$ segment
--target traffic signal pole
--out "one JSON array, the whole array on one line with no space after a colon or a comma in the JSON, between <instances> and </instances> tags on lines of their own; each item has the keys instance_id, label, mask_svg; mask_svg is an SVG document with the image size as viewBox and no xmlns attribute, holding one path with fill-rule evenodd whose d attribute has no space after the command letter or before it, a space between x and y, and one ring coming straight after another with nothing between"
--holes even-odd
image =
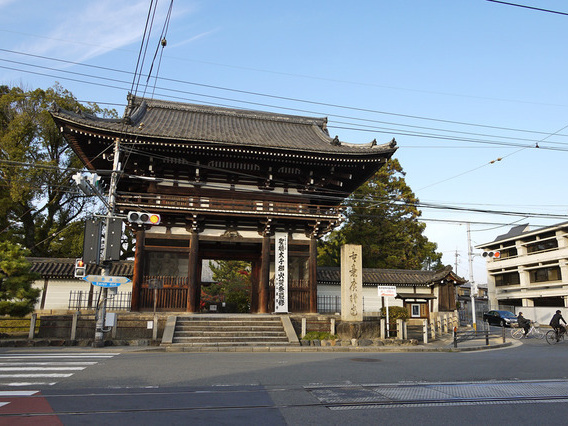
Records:
<instances>
[{"instance_id":1,"label":"traffic signal pole","mask_svg":"<svg viewBox=\"0 0 568 426\"><path fill-rule=\"evenodd\" d=\"M112 171L108 199L105 235L105 242L103 251L101 276L110 276L111 263L110 259L110 222L114 214L116 199L116 190L120 171L119 152L119 138L116 137L114 147L113 169ZM102 287L102 299L97 307L96 318L96 325L94 347L100 347L104 346L104 336L105 326L106 308L108 293L108 287Z\"/></svg>"},{"instance_id":2,"label":"traffic signal pole","mask_svg":"<svg viewBox=\"0 0 568 426\"><path fill-rule=\"evenodd\" d=\"M477 289L476 285L474 281L473 264L473 249L471 243L471 237L470 224L471 223L467 222L467 228L468 250L469 273L470 279L470 294L471 298L472 318L472 325L475 332L477 329L476 312L475 303L475 296L477 293Z\"/></svg>"}]
</instances>

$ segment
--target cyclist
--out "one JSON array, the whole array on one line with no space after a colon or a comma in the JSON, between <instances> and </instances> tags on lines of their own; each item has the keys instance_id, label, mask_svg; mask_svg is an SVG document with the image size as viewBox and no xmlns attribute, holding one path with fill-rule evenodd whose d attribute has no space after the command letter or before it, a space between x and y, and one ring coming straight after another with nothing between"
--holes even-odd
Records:
<instances>
[{"instance_id":1,"label":"cyclist","mask_svg":"<svg viewBox=\"0 0 568 426\"><path fill-rule=\"evenodd\" d=\"M530 331L531 323L529 319L524 318L522 312L519 312L517 319L518 326L524 329L524 336L522 337L527 337L528 332Z\"/></svg>"},{"instance_id":2,"label":"cyclist","mask_svg":"<svg viewBox=\"0 0 568 426\"><path fill-rule=\"evenodd\" d=\"M567 324L562 315L560 310L557 310L555 314L553 316L549 324L555 331L557 337L557 341L559 341L559 337L561 333L562 334L566 332L566 328L560 324L560 321L564 322L565 326Z\"/></svg>"}]
</instances>

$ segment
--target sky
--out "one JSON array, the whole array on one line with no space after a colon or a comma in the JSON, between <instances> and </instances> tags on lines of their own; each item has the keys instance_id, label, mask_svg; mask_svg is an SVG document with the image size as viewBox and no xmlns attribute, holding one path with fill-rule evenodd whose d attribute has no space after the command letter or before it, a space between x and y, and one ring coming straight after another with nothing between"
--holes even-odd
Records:
<instances>
[{"instance_id":1,"label":"sky","mask_svg":"<svg viewBox=\"0 0 568 426\"><path fill-rule=\"evenodd\" d=\"M328 118L330 134L350 143L388 142L395 137L399 147L395 155L406 172L406 182L425 206L421 208L428 239L438 244L444 263L452 265L458 274L469 279L467 223L471 225L471 246L490 242L516 224L527 223L534 229L568 220L565 184L568 180L568 95L566 41L568 37L568 3L558 0L517 0L517 4L560 12L553 13L484 0L319 1L191 0L174 2L167 28L165 48L157 48L171 1L159 0L142 69L147 76L151 63L153 79L140 78L132 84L151 0L104 0L90 1L0 0L0 83L30 89L51 87L57 82L83 102L95 102L123 113L128 91L155 98ZM487 283L484 257L474 248L472 276L477 284Z\"/></svg>"}]
</instances>

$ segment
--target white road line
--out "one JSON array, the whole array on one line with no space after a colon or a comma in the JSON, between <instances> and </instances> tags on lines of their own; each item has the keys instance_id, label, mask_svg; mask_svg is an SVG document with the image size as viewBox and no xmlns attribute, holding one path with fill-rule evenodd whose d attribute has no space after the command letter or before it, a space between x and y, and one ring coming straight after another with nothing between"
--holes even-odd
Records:
<instances>
[{"instance_id":1,"label":"white road line","mask_svg":"<svg viewBox=\"0 0 568 426\"><path fill-rule=\"evenodd\" d=\"M0 374L0 379L13 378L41 378L45 377L54 378L62 378L69 377L73 375L73 373L66 374L60 373L46 373L44 374Z\"/></svg>"},{"instance_id":2,"label":"white road line","mask_svg":"<svg viewBox=\"0 0 568 426\"><path fill-rule=\"evenodd\" d=\"M85 369L87 367L0 367L0 372L23 371L80 371Z\"/></svg>"},{"instance_id":3,"label":"white road line","mask_svg":"<svg viewBox=\"0 0 568 426\"><path fill-rule=\"evenodd\" d=\"M71 361L63 362L20 362L13 361L9 362L0 362L0 366L16 366L14 365L23 366L87 366L96 365L99 361L87 361L69 362Z\"/></svg>"},{"instance_id":4,"label":"white road line","mask_svg":"<svg viewBox=\"0 0 568 426\"><path fill-rule=\"evenodd\" d=\"M56 384L58 382L0 382L0 386L47 386L52 386Z\"/></svg>"},{"instance_id":5,"label":"white road line","mask_svg":"<svg viewBox=\"0 0 568 426\"><path fill-rule=\"evenodd\" d=\"M0 355L0 359L25 359L34 358L57 359L78 358L91 358L96 359L101 358L108 359L114 357L115 355L68 355L30 355L24 354L26 355L14 355L4 356Z\"/></svg>"},{"instance_id":6,"label":"white road line","mask_svg":"<svg viewBox=\"0 0 568 426\"><path fill-rule=\"evenodd\" d=\"M25 391L0 391L0 397L16 397L27 396L31 396L39 392L40 391L34 390L27 390Z\"/></svg>"},{"instance_id":7,"label":"white road line","mask_svg":"<svg viewBox=\"0 0 568 426\"><path fill-rule=\"evenodd\" d=\"M41 357L46 356L48 357L53 356L58 357L58 356L62 357L83 356L95 357L102 356L108 356L112 357L120 354L119 352L113 353L91 352L78 352L76 353L64 353L60 354L48 353L14 353L0 354L0 358L16 356L33 357Z\"/></svg>"}]
</instances>

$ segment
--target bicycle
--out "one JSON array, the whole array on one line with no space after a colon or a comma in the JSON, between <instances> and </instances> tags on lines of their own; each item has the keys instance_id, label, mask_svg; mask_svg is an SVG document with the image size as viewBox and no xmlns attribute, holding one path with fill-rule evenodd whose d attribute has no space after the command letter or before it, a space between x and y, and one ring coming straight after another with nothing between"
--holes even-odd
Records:
<instances>
[{"instance_id":1,"label":"bicycle","mask_svg":"<svg viewBox=\"0 0 568 426\"><path fill-rule=\"evenodd\" d=\"M566 333L566 329L562 328L558 333L555 329L551 330L546 333L546 339L547 343L552 345L560 342L564 340L564 337Z\"/></svg>"},{"instance_id":2,"label":"bicycle","mask_svg":"<svg viewBox=\"0 0 568 426\"><path fill-rule=\"evenodd\" d=\"M534 337L539 339L543 339L545 337L545 333L539 328L537 324L531 321L531 326L526 336L527 338L530 335ZM511 331L511 336L516 339L520 339L524 337L525 336L524 332L524 328L520 327L519 328L513 329Z\"/></svg>"}]
</instances>

